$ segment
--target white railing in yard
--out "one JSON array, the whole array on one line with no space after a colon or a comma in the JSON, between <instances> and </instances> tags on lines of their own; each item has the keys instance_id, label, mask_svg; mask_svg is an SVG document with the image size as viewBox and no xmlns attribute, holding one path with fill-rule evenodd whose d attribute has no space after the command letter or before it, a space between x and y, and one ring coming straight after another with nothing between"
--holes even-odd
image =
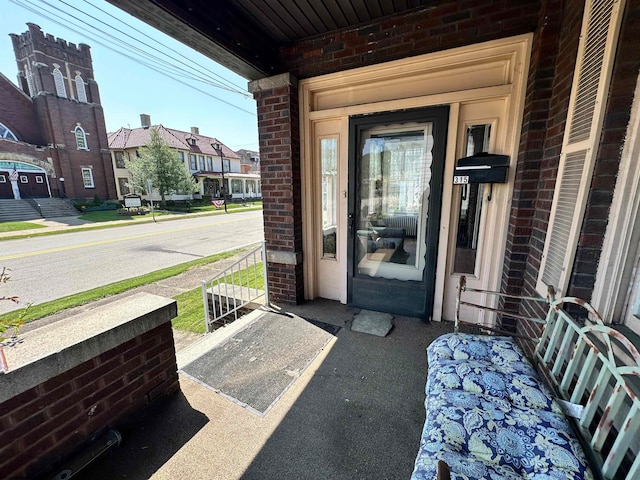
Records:
<instances>
[{"instance_id":1,"label":"white railing in yard","mask_svg":"<svg viewBox=\"0 0 640 480\"><path fill-rule=\"evenodd\" d=\"M217 327L239 318L242 314L241 310L251 304L255 304L262 299L265 305L269 306L266 260L266 246L263 241L259 246L255 248L239 260L212 279L202 282L202 294L207 332L211 332ZM256 287L259 275L263 275L263 290ZM262 264L262 272L259 271Z\"/></svg>"}]
</instances>

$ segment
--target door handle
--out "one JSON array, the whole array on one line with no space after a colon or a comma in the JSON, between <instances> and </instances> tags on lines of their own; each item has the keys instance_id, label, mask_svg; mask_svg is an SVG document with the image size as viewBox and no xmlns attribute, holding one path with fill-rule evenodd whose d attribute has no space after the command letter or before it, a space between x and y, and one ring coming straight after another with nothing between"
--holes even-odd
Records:
<instances>
[{"instance_id":1,"label":"door handle","mask_svg":"<svg viewBox=\"0 0 640 480\"><path fill-rule=\"evenodd\" d=\"M348 224L349 236L353 236L355 232L355 216L353 213L349 213L351 214L348 214Z\"/></svg>"}]
</instances>

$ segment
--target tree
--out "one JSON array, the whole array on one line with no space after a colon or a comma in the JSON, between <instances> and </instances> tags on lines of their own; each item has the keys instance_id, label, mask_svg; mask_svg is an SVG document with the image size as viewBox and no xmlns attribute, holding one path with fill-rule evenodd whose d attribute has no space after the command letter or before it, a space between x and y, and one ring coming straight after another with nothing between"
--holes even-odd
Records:
<instances>
[{"instance_id":1,"label":"tree","mask_svg":"<svg viewBox=\"0 0 640 480\"><path fill-rule=\"evenodd\" d=\"M156 129L152 129L149 143L140 149L140 157L132 161L126 159L125 166L129 171L132 179L131 184L133 191L145 191L148 179L153 182L153 187L158 189L161 196L161 204L165 207L166 195L174 193L193 193L195 186L195 182L178 158L177 152L169 147Z\"/></svg>"}]
</instances>

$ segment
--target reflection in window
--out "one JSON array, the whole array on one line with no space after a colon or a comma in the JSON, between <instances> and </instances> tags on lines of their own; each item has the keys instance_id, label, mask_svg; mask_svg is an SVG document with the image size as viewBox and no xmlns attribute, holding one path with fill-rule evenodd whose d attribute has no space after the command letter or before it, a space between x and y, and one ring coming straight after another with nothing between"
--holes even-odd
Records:
<instances>
[{"instance_id":1,"label":"reflection in window","mask_svg":"<svg viewBox=\"0 0 640 480\"><path fill-rule=\"evenodd\" d=\"M484 184L468 184L458 187L460 202L458 217L458 225L454 266L454 272L459 273L474 274L476 262L479 236L479 231L482 209ZM466 143L466 156L471 156L488 150L490 137L491 124L484 125L472 125L467 128Z\"/></svg>"},{"instance_id":2,"label":"reflection in window","mask_svg":"<svg viewBox=\"0 0 640 480\"><path fill-rule=\"evenodd\" d=\"M425 124L424 129L393 130L388 132L366 134L361 149L360 173L358 178L359 190L359 204L357 208L357 234L356 253L358 261L358 274L380 277L417 280L421 279L424 266L420 253L425 245L425 231L420 227L427 218L430 192L433 140L431 124Z\"/></svg>"},{"instance_id":3,"label":"reflection in window","mask_svg":"<svg viewBox=\"0 0 640 480\"><path fill-rule=\"evenodd\" d=\"M233 179L231 182L231 193L234 194L242 194L243 192L243 188L242 181L239 179Z\"/></svg>"},{"instance_id":4,"label":"reflection in window","mask_svg":"<svg viewBox=\"0 0 640 480\"><path fill-rule=\"evenodd\" d=\"M85 188L94 188L94 181L93 177L92 170L91 168L82 168L82 173L83 183Z\"/></svg>"},{"instance_id":5,"label":"reflection in window","mask_svg":"<svg viewBox=\"0 0 640 480\"><path fill-rule=\"evenodd\" d=\"M255 180L247 180L246 183L246 192L245 192L249 198L254 198L257 194L257 185Z\"/></svg>"},{"instance_id":6,"label":"reflection in window","mask_svg":"<svg viewBox=\"0 0 640 480\"><path fill-rule=\"evenodd\" d=\"M124 156L124 152L115 152L115 158L116 168L126 168L125 163Z\"/></svg>"},{"instance_id":7,"label":"reflection in window","mask_svg":"<svg viewBox=\"0 0 640 480\"><path fill-rule=\"evenodd\" d=\"M129 183L129 179L128 178L124 178L120 177L122 178L118 178L118 183L121 195L126 195L130 193Z\"/></svg>"},{"instance_id":8,"label":"reflection in window","mask_svg":"<svg viewBox=\"0 0 640 480\"><path fill-rule=\"evenodd\" d=\"M323 244L323 257L328 258L336 258L337 224L337 202L338 198L337 189L337 138L328 138L320 140L321 176L321 209Z\"/></svg>"}]
</instances>

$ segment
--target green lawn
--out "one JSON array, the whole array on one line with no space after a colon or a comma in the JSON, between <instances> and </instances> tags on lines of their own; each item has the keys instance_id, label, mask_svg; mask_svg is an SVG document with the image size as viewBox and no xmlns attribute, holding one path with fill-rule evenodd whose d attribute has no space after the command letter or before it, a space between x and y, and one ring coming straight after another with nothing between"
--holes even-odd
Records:
<instances>
[{"instance_id":1,"label":"green lawn","mask_svg":"<svg viewBox=\"0 0 640 480\"><path fill-rule=\"evenodd\" d=\"M18 221L13 222L0 222L0 232L9 232L25 230L45 228L46 226L30 222Z\"/></svg>"},{"instance_id":2,"label":"green lawn","mask_svg":"<svg viewBox=\"0 0 640 480\"><path fill-rule=\"evenodd\" d=\"M204 310L201 287L180 294L173 298L177 301L178 309L178 316L172 320L172 325L174 329L203 334L206 332L204 316ZM238 272L234 275L232 280L231 274L225 278L223 283L232 283L233 280L236 285L241 285L247 287L260 289L264 289L264 281L263 264L259 263L255 271L251 269Z\"/></svg>"}]
</instances>

